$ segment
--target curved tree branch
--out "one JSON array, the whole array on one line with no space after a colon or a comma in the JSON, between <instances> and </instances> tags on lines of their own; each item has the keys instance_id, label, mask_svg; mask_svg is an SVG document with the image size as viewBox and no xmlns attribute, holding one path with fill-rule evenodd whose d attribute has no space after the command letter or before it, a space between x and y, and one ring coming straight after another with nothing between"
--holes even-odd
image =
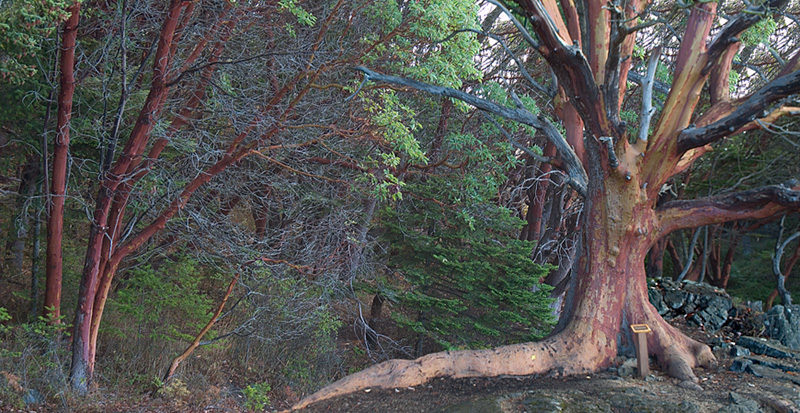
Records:
<instances>
[{"instance_id":1,"label":"curved tree branch","mask_svg":"<svg viewBox=\"0 0 800 413\"><path fill-rule=\"evenodd\" d=\"M442 96L456 99L482 110L516 122L531 126L542 132L547 139L554 144L561 155L571 186L582 195L586 194L588 178L580 160L556 127L545 117L535 115L529 111L520 107L512 109L462 91L446 87L436 86L406 78L380 74L362 66L352 68L363 73L371 80L395 84Z\"/></svg>"},{"instance_id":2,"label":"curved tree branch","mask_svg":"<svg viewBox=\"0 0 800 413\"><path fill-rule=\"evenodd\" d=\"M774 80L749 97L730 114L715 122L703 127L690 127L682 131L678 138L678 149L679 153L714 142L728 136L743 126L760 118L768 116L770 112L768 106L774 102L791 95L800 92L800 69Z\"/></svg>"},{"instance_id":3,"label":"curved tree branch","mask_svg":"<svg viewBox=\"0 0 800 413\"><path fill-rule=\"evenodd\" d=\"M760 21L769 9L779 9L785 6L789 2L786 0L770 0L764 4L750 5L741 12L733 19L728 22L717 34L709 46L707 52L709 56L704 71L708 72L729 46L739 42L737 36L747 29Z\"/></svg>"},{"instance_id":4,"label":"curved tree branch","mask_svg":"<svg viewBox=\"0 0 800 413\"><path fill-rule=\"evenodd\" d=\"M541 40L541 45L537 49L554 71L559 82L569 97L571 102L593 135L598 137L611 135L612 128L604 111L593 105L600 100L600 90L594 80L594 75L589 62L577 42L570 44L565 43L558 30L541 2L532 0L517 0L520 5L528 15L535 32Z\"/></svg>"},{"instance_id":5,"label":"curved tree branch","mask_svg":"<svg viewBox=\"0 0 800 413\"><path fill-rule=\"evenodd\" d=\"M676 230L743 219L762 219L787 210L800 210L800 182L792 180L782 185L772 185L759 188L722 195L691 200L682 200L667 202L656 209L662 232L667 234Z\"/></svg>"}]
</instances>

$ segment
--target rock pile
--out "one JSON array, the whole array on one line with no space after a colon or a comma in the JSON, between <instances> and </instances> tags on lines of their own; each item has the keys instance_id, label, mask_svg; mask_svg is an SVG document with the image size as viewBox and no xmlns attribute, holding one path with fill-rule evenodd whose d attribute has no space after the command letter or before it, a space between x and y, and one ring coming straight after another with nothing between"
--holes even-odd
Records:
<instances>
[{"instance_id":1,"label":"rock pile","mask_svg":"<svg viewBox=\"0 0 800 413\"><path fill-rule=\"evenodd\" d=\"M773 339L778 341L783 345L794 350L800 350L800 305L791 305L787 307L776 305L769 310L766 314L759 318L764 327L764 334Z\"/></svg>"},{"instance_id":2,"label":"rock pile","mask_svg":"<svg viewBox=\"0 0 800 413\"><path fill-rule=\"evenodd\" d=\"M661 316L668 320L680 316L685 317L687 321L700 327L711 333L718 331L728 322L731 317L735 317L737 312L729 295L723 291L706 284L693 282L676 282L666 279L649 281L649 299Z\"/></svg>"}]
</instances>

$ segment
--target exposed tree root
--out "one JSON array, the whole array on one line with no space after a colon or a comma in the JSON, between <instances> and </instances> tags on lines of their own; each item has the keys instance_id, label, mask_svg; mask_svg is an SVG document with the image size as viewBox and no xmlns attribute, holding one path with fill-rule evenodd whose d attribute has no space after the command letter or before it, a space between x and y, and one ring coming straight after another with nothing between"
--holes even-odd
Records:
<instances>
[{"instance_id":1,"label":"exposed tree root","mask_svg":"<svg viewBox=\"0 0 800 413\"><path fill-rule=\"evenodd\" d=\"M605 344L612 344L611 348L615 348L615 343L609 343L602 334L578 334L571 328L557 335L538 342L510 345L487 350L468 350L433 353L414 360L392 360L381 363L349 376L327 386L302 400L292 407L292 411L301 409L313 403L370 388L388 389L416 386L440 377L458 378L475 377L492 377L504 375L518 376L549 373L560 375L571 375L595 371L609 366L613 360L615 352L601 351L609 348ZM600 338L604 341L603 346L598 345Z\"/></svg>"},{"instance_id":2,"label":"exposed tree root","mask_svg":"<svg viewBox=\"0 0 800 413\"><path fill-rule=\"evenodd\" d=\"M292 407L293 412L314 403L370 388L390 389L416 386L437 378L494 377L504 375L519 376L539 374L551 374L562 376L581 374L603 370L612 364L617 354L617 334L603 331L589 320L573 319L566 329L555 335L538 342L510 345L487 350L470 350L433 353L414 360L392 360L375 365L331 384L302 400ZM699 381L691 369L699 366L708 367L716 362L708 346L691 339L664 321L647 301L633 300L628 303L629 314L642 315L636 319L646 320L653 331L648 336L649 353L655 356L661 369L671 376L690 383Z\"/></svg>"},{"instance_id":3,"label":"exposed tree root","mask_svg":"<svg viewBox=\"0 0 800 413\"><path fill-rule=\"evenodd\" d=\"M642 319L647 320L653 332L648 335L648 352L655 356L660 369L670 376L683 381L699 382L693 371L694 367L712 367L716 365L716 359L708 346L696 341L685 335L677 329L666 322L656 311L649 301L640 299L635 295L644 294L638 291L633 293L635 298L629 301L629 308L633 313L642 314Z\"/></svg>"}]
</instances>

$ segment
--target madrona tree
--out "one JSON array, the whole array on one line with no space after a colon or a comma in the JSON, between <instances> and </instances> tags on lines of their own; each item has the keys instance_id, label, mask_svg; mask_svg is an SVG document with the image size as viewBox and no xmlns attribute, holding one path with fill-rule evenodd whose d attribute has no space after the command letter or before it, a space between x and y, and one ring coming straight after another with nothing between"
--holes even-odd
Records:
<instances>
[{"instance_id":1,"label":"madrona tree","mask_svg":"<svg viewBox=\"0 0 800 413\"><path fill-rule=\"evenodd\" d=\"M395 118L400 110L390 91L361 89L361 100L341 101L359 86L348 68L361 63L386 64L396 69L431 38L439 38L470 21L471 1L408 3L403 12L375 1L246 1L220 0L152 2L73 2L65 10L69 17L62 32L61 84L53 174L52 197L69 200L70 165L85 165L81 172L98 179L95 186L81 194L89 194L93 208L72 333L71 385L81 393L91 389L106 306L127 266L140 251L160 249L184 235L194 245L216 245L204 258L238 264L255 260L271 267L256 280L245 273L238 282L292 291L278 298L293 302L287 305L269 295L248 303L264 308L276 308L299 320L297 307L313 315L325 314L324 300L299 299L297 285L314 285L323 298L339 278L346 279L358 265L377 197L400 185L392 174L401 153L416 152L424 164L424 157ZM413 68L437 73L429 81L448 79L456 86L474 68L451 64L450 54L469 56L473 41L465 38L450 43L447 51L427 51ZM52 203L47 305L57 320L61 284L61 237L64 209ZM242 229L227 227L228 238L210 230L214 222L232 223L225 218L242 198L254 212L255 236L238 236ZM235 333L258 331L276 340L293 331L272 312L259 310L284 331L274 334L253 322ZM67 162L79 155L69 136L88 140L97 153L83 162ZM231 184L235 172L249 177ZM421 74L409 69L408 76Z\"/></svg>"},{"instance_id":2,"label":"madrona tree","mask_svg":"<svg viewBox=\"0 0 800 413\"><path fill-rule=\"evenodd\" d=\"M680 4L685 13L679 24L664 27L660 12L652 11L647 1L551 0L516 0L513 13L496 0L487 2L501 8L533 52L549 65L559 86L553 104L564 128L560 128L544 115L534 113L510 90L517 107L507 107L467 92L379 73L363 66L358 68L369 81L402 86L459 100L494 116L532 126L558 150L554 164L566 174L570 184L583 198L581 245L564 310L556 331L543 341L480 350L433 353L415 360L393 360L372 367L334 383L300 402L297 407L366 387L402 387L416 385L438 376L464 377L553 373L569 375L596 371L610 366L620 351L631 346L630 324L647 323L653 330L647 337L650 353L668 374L689 383L697 382L692 368L711 365L716 361L708 347L688 337L664 321L648 302L644 261L646 253L660 239L672 231L742 219L758 219L800 208L800 184L796 181L712 197L657 203L663 184L686 169L725 138L774 122L780 117L800 114L800 108L793 107L791 96L800 89L800 58L797 53L785 60L770 81L742 96L731 97L729 83L731 64L740 47L739 36L755 23L787 6L781 1L740 6L735 13L722 16L715 1ZM637 40L645 37L642 31L665 30L664 37L680 45L675 55L663 57L672 65L671 83L658 117L653 119L652 83L659 52L650 50L653 63L645 76L638 134L629 132L619 113L627 88L632 56ZM700 100L706 90L711 98Z\"/></svg>"}]
</instances>

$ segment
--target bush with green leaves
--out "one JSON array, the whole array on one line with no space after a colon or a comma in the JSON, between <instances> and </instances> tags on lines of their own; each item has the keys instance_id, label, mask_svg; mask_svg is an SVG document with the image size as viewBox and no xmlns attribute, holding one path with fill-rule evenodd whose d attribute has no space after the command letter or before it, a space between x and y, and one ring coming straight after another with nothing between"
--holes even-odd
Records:
<instances>
[{"instance_id":1,"label":"bush with green leaves","mask_svg":"<svg viewBox=\"0 0 800 413\"><path fill-rule=\"evenodd\" d=\"M249 385L242 390L246 398L245 405L246 408L260 411L266 409L266 407L270 405L270 399L267 393L271 391L271 385L265 382L263 383L254 383Z\"/></svg>"},{"instance_id":2,"label":"bush with green leaves","mask_svg":"<svg viewBox=\"0 0 800 413\"><path fill-rule=\"evenodd\" d=\"M393 275L387 278L384 294L397 303L393 317L399 324L433 340L445 349L477 348L539 339L551 330L554 320L551 314L549 292L551 288L539 282L551 268L538 265L529 258L534 244L515 238L523 222L506 209L488 201L466 204L459 202L453 183L442 177L408 185L408 191L414 193L414 198L407 197L395 207L382 210L382 221L386 229L384 239L389 247L389 266Z\"/></svg>"}]
</instances>

